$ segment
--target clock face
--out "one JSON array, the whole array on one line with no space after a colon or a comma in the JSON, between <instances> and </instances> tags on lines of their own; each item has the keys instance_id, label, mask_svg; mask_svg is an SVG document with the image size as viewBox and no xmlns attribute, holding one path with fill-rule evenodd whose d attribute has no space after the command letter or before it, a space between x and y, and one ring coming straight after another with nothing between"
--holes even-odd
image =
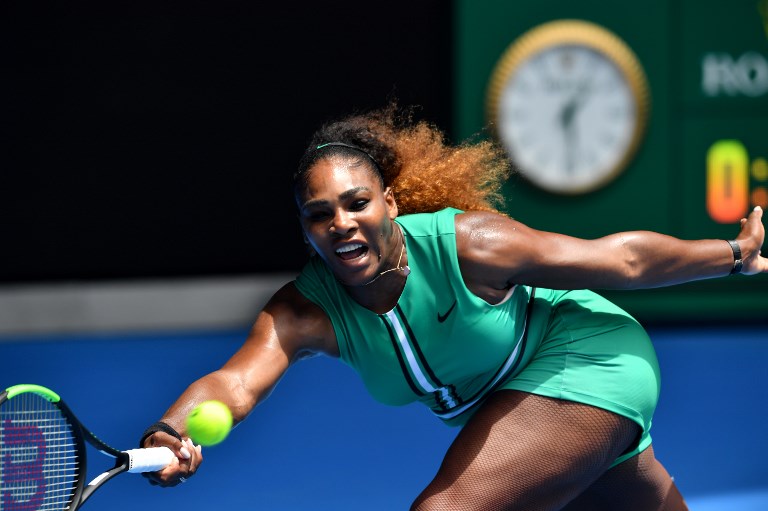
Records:
<instances>
[{"instance_id":1,"label":"clock face","mask_svg":"<svg viewBox=\"0 0 768 511\"><path fill-rule=\"evenodd\" d=\"M645 123L645 98L622 66L621 60L606 52L604 43L586 42L571 36L560 27L546 42L513 55L514 60L496 74L490 113L499 139L519 172L535 185L550 192L567 194L586 193L607 184L623 170L639 142Z\"/></svg>"}]
</instances>

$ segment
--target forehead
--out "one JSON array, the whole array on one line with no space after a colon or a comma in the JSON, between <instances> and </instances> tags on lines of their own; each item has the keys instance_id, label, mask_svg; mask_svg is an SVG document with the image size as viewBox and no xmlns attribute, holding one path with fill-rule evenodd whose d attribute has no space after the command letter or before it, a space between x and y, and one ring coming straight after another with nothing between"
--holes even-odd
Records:
<instances>
[{"instance_id":1,"label":"forehead","mask_svg":"<svg viewBox=\"0 0 768 511\"><path fill-rule=\"evenodd\" d=\"M347 190L355 188L367 188L373 190L383 190L382 183L376 172L371 168L369 163L360 158L349 158L341 156L334 156L319 160L307 170L306 183L301 195L304 200L330 196L337 196Z\"/></svg>"}]
</instances>

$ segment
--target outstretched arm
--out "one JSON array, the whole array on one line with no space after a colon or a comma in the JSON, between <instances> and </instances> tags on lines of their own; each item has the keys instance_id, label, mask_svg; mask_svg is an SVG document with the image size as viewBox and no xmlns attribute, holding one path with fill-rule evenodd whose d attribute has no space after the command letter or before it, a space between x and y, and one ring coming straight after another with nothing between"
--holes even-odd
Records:
<instances>
[{"instance_id":1,"label":"outstretched arm","mask_svg":"<svg viewBox=\"0 0 768 511\"><path fill-rule=\"evenodd\" d=\"M201 402L214 399L224 403L231 409L235 424L245 419L257 404L266 398L293 361L314 353L323 353L338 357L338 349L331 324L324 312L300 294L291 282L276 293L258 316L248 337L242 346L227 362L223 367L201 378L190 385L165 413L160 420L174 429L186 440L185 420L190 411ZM172 486L178 483L181 477L190 477L202 460L201 450L179 440L160 430L144 440L144 447L164 445L171 447L177 454L179 461L159 472L150 475L150 480L165 486Z\"/></svg>"},{"instance_id":2,"label":"outstretched arm","mask_svg":"<svg viewBox=\"0 0 768 511\"><path fill-rule=\"evenodd\" d=\"M523 284L559 289L630 289L662 287L696 280L727 276L734 266L734 254L728 242L720 239L702 240L684 240L648 231L623 232L592 240L581 239L532 229L512 219L489 213L467 213L456 216L457 245L462 272L467 286L478 294L488 290L503 289L513 284ZM754 274L768 271L768 260L759 254L765 233L762 221L762 209L756 207L742 223L736 239L742 253L744 274Z\"/></svg>"}]
</instances>

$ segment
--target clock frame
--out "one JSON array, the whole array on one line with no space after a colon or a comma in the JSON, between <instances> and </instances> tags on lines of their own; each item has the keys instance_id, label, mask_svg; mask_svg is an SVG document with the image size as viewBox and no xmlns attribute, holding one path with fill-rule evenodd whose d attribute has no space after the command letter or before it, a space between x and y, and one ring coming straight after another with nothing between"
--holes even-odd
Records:
<instances>
[{"instance_id":1,"label":"clock frame","mask_svg":"<svg viewBox=\"0 0 768 511\"><path fill-rule=\"evenodd\" d=\"M553 193L571 195L588 193L605 186L621 174L634 156L644 136L649 114L650 96L644 71L638 59L629 47L617 36L601 26L583 20L556 20L535 27L521 36L509 46L499 59L489 81L486 102L486 112L493 135L499 140L517 168L532 184ZM504 129L505 124L500 117L501 104L505 94L510 94L507 85L521 68L533 58L547 51L563 47L580 47L591 51L615 67L627 88L634 110L634 117L629 140L608 170L604 168L595 169L595 178L591 181L571 184L565 181L555 186L545 185L530 176L537 170L521 166L515 160L515 149L510 147Z\"/></svg>"}]
</instances>

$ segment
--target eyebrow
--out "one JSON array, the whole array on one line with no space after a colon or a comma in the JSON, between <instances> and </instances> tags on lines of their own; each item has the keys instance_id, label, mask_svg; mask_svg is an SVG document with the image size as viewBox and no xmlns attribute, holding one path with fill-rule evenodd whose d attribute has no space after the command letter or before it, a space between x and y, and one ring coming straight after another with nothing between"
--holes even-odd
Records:
<instances>
[{"instance_id":1,"label":"eyebrow","mask_svg":"<svg viewBox=\"0 0 768 511\"><path fill-rule=\"evenodd\" d=\"M359 186L347 190L343 192L338 196L341 201L347 200L355 196L360 192L369 192L372 190L368 187L363 186ZM306 209L315 206L322 206L326 205L330 202L323 199L312 199L302 204L301 209Z\"/></svg>"}]
</instances>

